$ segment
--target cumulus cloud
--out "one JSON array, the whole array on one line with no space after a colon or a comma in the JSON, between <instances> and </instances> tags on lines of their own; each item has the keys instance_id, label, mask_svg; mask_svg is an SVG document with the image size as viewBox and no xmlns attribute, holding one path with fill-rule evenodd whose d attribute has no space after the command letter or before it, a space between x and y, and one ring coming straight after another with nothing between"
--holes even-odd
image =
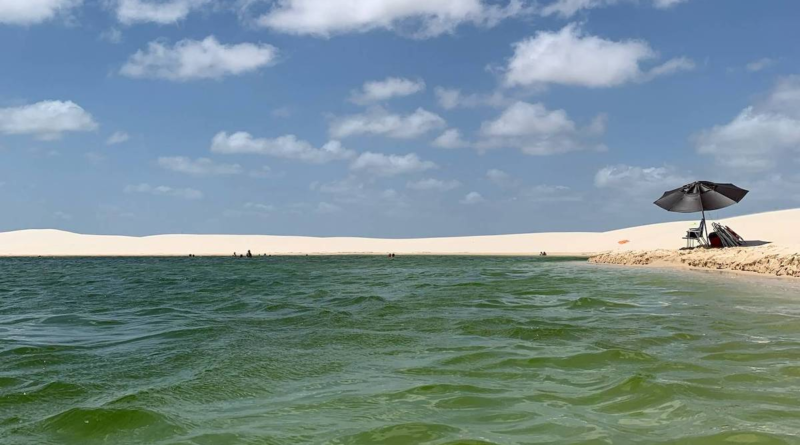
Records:
<instances>
[{"instance_id":1,"label":"cumulus cloud","mask_svg":"<svg viewBox=\"0 0 800 445\"><path fill-rule=\"evenodd\" d=\"M456 180L449 180L449 181L430 178L427 179L424 179L407 183L407 188L419 191L436 191L443 192L453 190L460 187L461 183Z\"/></svg>"},{"instance_id":2,"label":"cumulus cloud","mask_svg":"<svg viewBox=\"0 0 800 445\"><path fill-rule=\"evenodd\" d=\"M157 163L161 168L172 171L187 174L199 176L212 176L231 175L242 174L243 168L238 164L218 164L207 158L199 158L194 160L189 157L159 157Z\"/></svg>"},{"instance_id":3,"label":"cumulus cloud","mask_svg":"<svg viewBox=\"0 0 800 445\"><path fill-rule=\"evenodd\" d=\"M444 127L446 123L444 119L436 114L420 108L408 115L392 114L380 108L376 108L366 113L347 116L335 119L331 124L329 131L333 138L342 138L361 135L377 135L400 139L412 139L423 135L433 130Z\"/></svg>"},{"instance_id":4,"label":"cumulus cloud","mask_svg":"<svg viewBox=\"0 0 800 445\"><path fill-rule=\"evenodd\" d=\"M338 160L344 160L352 158L357 154L353 151L346 148L338 141L330 141L320 148L316 148L308 142L299 139L293 135L288 135L272 139L260 138L255 138L247 132L238 132L230 135L225 132L220 132L212 139L211 152L225 154L257 154L301 161L309 163L320 164Z\"/></svg>"},{"instance_id":5,"label":"cumulus cloud","mask_svg":"<svg viewBox=\"0 0 800 445\"><path fill-rule=\"evenodd\" d=\"M666 9L674 6L681 3L687 2L689 0L653 0L653 5L657 8L662 9Z\"/></svg>"},{"instance_id":6,"label":"cumulus cloud","mask_svg":"<svg viewBox=\"0 0 800 445\"><path fill-rule=\"evenodd\" d=\"M351 203L359 203L365 201L368 196L368 191L363 183L355 176L350 176L342 180L335 181L328 183L323 183L315 182L309 185L311 190L326 194L334 195L336 200L340 202Z\"/></svg>"},{"instance_id":7,"label":"cumulus cloud","mask_svg":"<svg viewBox=\"0 0 800 445\"><path fill-rule=\"evenodd\" d=\"M515 187L520 185L520 181L513 177L508 173L502 170L496 169L491 169L487 171L486 176L491 182L499 186L508 188Z\"/></svg>"},{"instance_id":8,"label":"cumulus cloud","mask_svg":"<svg viewBox=\"0 0 800 445\"><path fill-rule=\"evenodd\" d=\"M453 88L437 87L434 90L439 106L447 110L462 108L475 108L480 106L501 107L507 106L512 101L500 92L496 92L491 94L464 94L461 90Z\"/></svg>"},{"instance_id":9,"label":"cumulus cloud","mask_svg":"<svg viewBox=\"0 0 800 445\"><path fill-rule=\"evenodd\" d=\"M595 187L602 189L612 189L627 194L647 194L648 196L657 191L663 191L676 188L691 181L688 177L676 173L674 169L669 167L643 167L621 164L614 166L606 166L597 172L594 179Z\"/></svg>"},{"instance_id":10,"label":"cumulus cloud","mask_svg":"<svg viewBox=\"0 0 800 445\"><path fill-rule=\"evenodd\" d=\"M447 149L455 149L465 147L471 145L466 141L462 137L460 131L457 129L448 129L433 141L433 145L440 148Z\"/></svg>"},{"instance_id":11,"label":"cumulus cloud","mask_svg":"<svg viewBox=\"0 0 800 445\"><path fill-rule=\"evenodd\" d=\"M121 131L117 131L110 136L106 141L106 145L115 145L123 143L128 141L131 137L125 132Z\"/></svg>"},{"instance_id":12,"label":"cumulus cloud","mask_svg":"<svg viewBox=\"0 0 800 445\"><path fill-rule=\"evenodd\" d=\"M775 60L770 58L764 58L751 62L746 65L746 69L751 72L756 72L761 71L775 64Z\"/></svg>"},{"instance_id":13,"label":"cumulus cloud","mask_svg":"<svg viewBox=\"0 0 800 445\"><path fill-rule=\"evenodd\" d=\"M365 152L353 161L350 167L353 172L361 172L375 176L393 176L418 173L438 168L436 164L430 161L421 160L416 154L412 153L404 155L397 155L393 154L389 155L379 153Z\"/></svg>"},{"instance_id":14,"label":"cumulus cloud","mask_svg":"<svg viewBox=\"0 0 800 445\"><path fill-rule=\"evenodd\" d=\"M93 117L80 106L70 101L44 101L33 104L6 108L0 108L0 133L12 135L32 135L41 140L57 140L66 132L79 132L92 131L98 128L98 124L94 121Z\"/></svg>"},{"instance_id":15,"label":"cumulus cloud","mask_svg":"<svg viewBox=\"0 0 800 445\"><path fill-rule=\"evenodd\" d=\"M360 90L352 93L350 100L354 103L363 105L388 100L392 98L412 95L424 91L426 86L424 81L393 77L390 77L384 80L365 82Z\"/></svg>"},{"instance_id":16,"label":"cumulus cloud","mask_svg":"<svg viewBox=\"0 0 800 445\"><path fill-rule=\"evenodd\" d=\"M528 202L537 203L572 202L580 201L583 199L581 195L575 193L568 186L539 184L535 186L523 188L518 193L517 198Z\"/></svg>"},{"instance_id":17,"label":"cumulus cloud","mask_svg":"<svg viewBox=\"0 0 800 445\"><path fill-rule=\"evenodd\" d=\"M646 42L637 40L617 41L608 40L595 36L585 35L578 24L571 24L556 32L539 32L533 37L514 43L514 53L505 71L505 85L510 86L526 86L539 87L549 84L555 84L598 88L619 86L626 83L646 81L656 77L692 69L695 65L689 59L683 58L674 59L646 71L642 70L641 63L657 58L656 52Z\"/></svg>"},{"instance_id":18,"label":"cumulus cloud","mask_svg":"<svg viewBox=\"0 0 800 445\"><path fill-rule=\"evenodd\" d=\"M258 19L259 25L284 33L322 37L354 32L365 32L377 29L395 30L421 38L429 37L451 32L462 23L469 23L491 26L509 17L522 14L528 11L521 0L510 0L502 4L480 0L346 0L342 1L320 0L279 0L270 11Z\"/></svg>"},{"instance_id":19,"label":"cumulus cloud","mask_svg":"<svg viewBox=\"0 0 800 445\"><path fill-rule=\"evenodd\" d=\"M113 44L118 44L122 42L123 38L122 32L118 29L114 28L111 28L105 31L104 31L99 35L99 39Z\"/></svg>"},{"instance_id":20,"label":"cumulus cloud","mask_svg":"<svg viewBox=\"0 0 800 445\"><path fill-rule=\"evenodd\" d=\"M202 79L219 79L226 76L246 74L275 63L278 51L275 47L267 44L244 43L228 45L222 44L212 35L200 41L186 39L178 42L171 47L160 41L150 42L146 50L140 50L131 56L121 69L120 74L133 78L156 78L177 81L186 81Z\"/></svg>"},{"instance_id":21,"label":"cumulus cloud","mask_svg":"<svg viewBox=\"0 0 800 445\"><path fill-rule=\"evenodd\" d=\"M201 7L209 3L209 0L170 0L164 1L142 0L119 0L116 7L116 11L117 19L123 24L128 25L139 23L174 24L186 18L192 11Z\"/></svg>"},{"instance_id":22,"label":"cumulus cloud","mask_svg":"<svg viewBox=\"0 0 800 445\"><path fill-rule=\"evenodd\" d=\"M532 155L550 155L591 149L604 150L604 146L591 142L594 137L602 135L605 130L605 116L598 116L587 128L579 128L575 122L570 119L564 110L550 110L540 103L533 104L519 101L510 106L496 119L484 122L481 127L481 140L475 145L482 150L506 147L517 147L524 153Z\"/></svg>"},{"instance_id":23,"label":"cumulus cloud","mask_svg":"<svg viewBox=\"0 0 800 445\"><path fill-rule=\"evenodd\" d=\"M243 207L247 213L253 214L259 216L265 216L270 213L274 212L276 209L275 205L259 203L251 202L246 202Z\"/></svg>"},{"instance_id":24,"label":"cumulus cloud","mask_svg":"<svg viewBox=\"0 0 800 445\"><path fill-rule=\"evenodd\" d=\"M473 191L469 193L459 202L466 205L474 205L479 204L485 202L485 200L481 194Z\"/></svg>"},{"instance_id":25,"label":"cumulus cloud","mask_svg":"<svg viewBox=\"0 0 800 445\"><path fill-rule=\"evenodd\" d=\"M729 123L712 127L694 136L694 141L697 151L702 154L713 156L723 165L742 170L748 170L756 172L768 170L777 166L785 153L796 156L800 151L800 76L790 76L780 80L765 99L744 109Z\"/></svg>"},{"instance_id":26,"label":"cumulus cloud","mask_svg":"<svg viewBox=\"0 0 800 445\"><path fill-rule=\"evenodd\" d=\"M174 188L166 186L153 186L146 183L142 183L137 185L129 185L125 187L124 192L127 193L133 193L148 194L158 196L165 196L191 200L198 200L203 199L204 195L201 191L190 188Z\"/></svg>"},{"instance_id":27,"label":"cumulus cloud","mask_svg":"<svg viewBox=\"0 0 800 445\"><path fill-rule=\"evenodd\" d=\"M23 25L29 25L38 24L52 19L61 14L67 13L72 9L81 5L83 0L0 0L0 24Z\"/></svg>"},{"instance_id":28,"label":"cumulus cloud","mask_svg":"<svg viewBox=\"0 0 800 445\"><path fill-rule=\"evenodd\" d=\"M617 4L622 0L555 0L541 8L540 14L545 16L556 15L563 17L570 17L581 11L609 6ZM666 9L689 0L652 0L653 6L659 9Z\"/></svg>"}]
</instances>

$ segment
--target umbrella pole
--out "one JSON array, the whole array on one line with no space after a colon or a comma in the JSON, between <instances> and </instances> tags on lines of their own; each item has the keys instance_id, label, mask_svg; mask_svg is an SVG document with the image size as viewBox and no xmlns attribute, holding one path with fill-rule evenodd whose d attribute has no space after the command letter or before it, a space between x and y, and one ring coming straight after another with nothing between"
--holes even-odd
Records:
<instances>
[{"instance_id":1,"label":"umbrella pole","mask_svg":"<svg viewBox=\"0 0 800 445\"><path fill-rule=\"evenodd\" d=\"M706 241L706 244L708 244L708 236L707 238L708 233L706 225L706 221L705 212L703 208L702 213L702 218L701 225L702 229L705 233L705 236L701 233L704 237Z\"/></svg>"}]
</instances>

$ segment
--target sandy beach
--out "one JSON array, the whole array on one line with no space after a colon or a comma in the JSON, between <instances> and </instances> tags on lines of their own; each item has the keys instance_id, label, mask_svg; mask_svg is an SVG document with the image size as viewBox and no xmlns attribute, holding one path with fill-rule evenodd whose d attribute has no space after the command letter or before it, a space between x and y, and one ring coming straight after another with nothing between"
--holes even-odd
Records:
<instances>
[{"instance_id":1,"label":"sandy beach","mask_svg":"<svg viewBox=\"0 0 800 445\"><path fill-rule=\"evenodd\" d=\"M592 256L594 262L632 265L684 265L717 269L744 270L768 274L798 276L797 259L800 249L800 208L738 217L721 220L751 242L752 246L738 249L679 251L685 244L682 237L687 229L696 225L696 220L649 225L598 233L581 232L571 233L543 233L491 236L415 239L323 238L286 236L236 235L164 235L141 237L86 235L54 230L28 230L0 233L0 256L187 256L191 254L201 256L228 256L250 250L257 255L384 255L390 253L401 255L537 255L544 250L550 255Z\"/></svg>"}]
</instances>

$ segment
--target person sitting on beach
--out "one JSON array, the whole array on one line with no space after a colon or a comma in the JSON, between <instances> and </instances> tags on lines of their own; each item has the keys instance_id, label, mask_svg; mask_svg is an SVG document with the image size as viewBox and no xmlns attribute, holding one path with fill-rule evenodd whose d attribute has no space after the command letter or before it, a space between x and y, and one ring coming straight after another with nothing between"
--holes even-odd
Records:
<instances>
[{"instance_id":1,"label":"person sitting on beach","mask_svg":"<svg viewBox=\"0 0 800 445\"><path fill-rule=\"evenodd\" d=\"M252 258L253 256L250 250L248 250L247 253L247 258Z\"/></svg>"}]
</instances>

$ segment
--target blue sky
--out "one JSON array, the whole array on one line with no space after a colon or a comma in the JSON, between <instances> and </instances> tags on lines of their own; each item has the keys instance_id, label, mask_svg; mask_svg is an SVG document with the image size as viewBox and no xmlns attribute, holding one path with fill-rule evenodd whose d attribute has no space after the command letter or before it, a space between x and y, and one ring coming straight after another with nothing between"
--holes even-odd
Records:
<instances>
[{"instance_id":1,"label":"blue sky","mask_svg":"<svg viewBox=\"0 0 800 445\"><path fill-rule=\"evenodd\" d=\"M602 230L678 219L651 204L665 190L698 179L732 182L753 191L740 205L717 213L717 217L800 206L800 26L800 4L794 1L706 0L500 0L163 0L0 0L0 225L0 231L42 227L101 234L224 233L406 237L531 232L549 230Z\"/></svg>"}]
</instances>

